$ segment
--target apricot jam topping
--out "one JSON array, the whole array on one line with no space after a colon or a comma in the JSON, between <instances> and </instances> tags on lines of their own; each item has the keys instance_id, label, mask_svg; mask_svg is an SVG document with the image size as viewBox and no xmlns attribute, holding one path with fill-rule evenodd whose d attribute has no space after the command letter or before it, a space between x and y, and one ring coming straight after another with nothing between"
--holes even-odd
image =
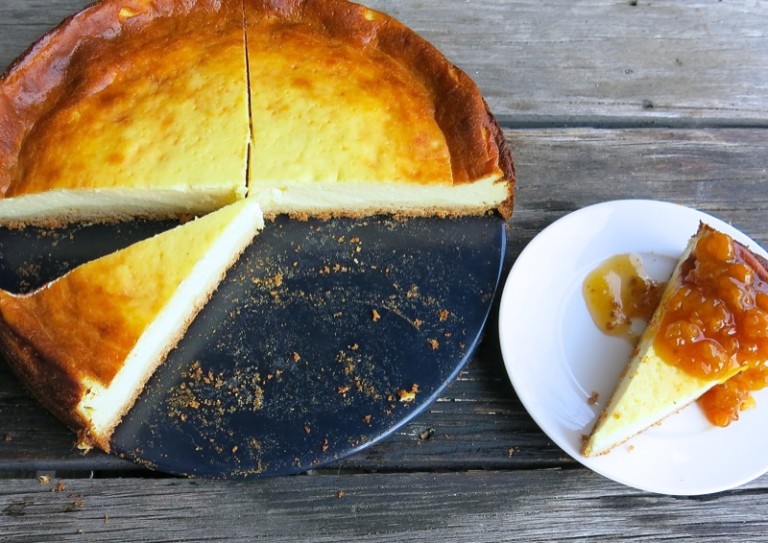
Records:
<instances>
[{"instance_id":1,"label":"apricot jam topping","mask_svg":"<svg viewBox=\"0 0 768 543\"><path fill-rule=\"evenodd\" d=\"M597 327L605 334L622 337L634 342L637 338L632 326L634 319L648 320L657 306L659 302L664 285L654 281L648 277L643 268L640 256L636 254L620 254L609 258L588 274L583 284L583 295L592 318Z\"/></svg>"},{"instance_id":2,"label":"apricot jam topping","mask_svg":"<svg viewBox=\"0 0 768 543\"><path fill-rule=\"evenodd\" d=\"M702 396L698 402L712 425L726 426L739 418L739 412L754 404L751 393L768 385L768 266L726 235L707 228L681 268L680 286L668 297L664 316L654 339L654 348L661 357L692 375L709 380L725 380ZM588 275L583 284L583 294L593 320L600 330L608 335L621 336L632 341L637 339L631 328L633 319L648 319L659 303L664 285L653 281L645 274L639 254L619 254L605 261Z\"/></svg>"},{"instance_id":3,"label":"apricot jam topping","mask_svg":"<svg viewBox=\"0 0 768 543\"><path fill-rule=\"evenodd\" d=\"M754 272L747 249L733 242L731 238L719 232L708 230L697 243L681 271L681 284L668 300L664 317L654 341L654 348L665 360L692 375L710 380L725 379L738 372L737 376L716 387L702 397L699 402L712 424L724 426L737 419L739 411L750 399L749 392L765 387L768 382L768 369L764 366L768 359L768 284Z\"/></svg>"}]
</instances>

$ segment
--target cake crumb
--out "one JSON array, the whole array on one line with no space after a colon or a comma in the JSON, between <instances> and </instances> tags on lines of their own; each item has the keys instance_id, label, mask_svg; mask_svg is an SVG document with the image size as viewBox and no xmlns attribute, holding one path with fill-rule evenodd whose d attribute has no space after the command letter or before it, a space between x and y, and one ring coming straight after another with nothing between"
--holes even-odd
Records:
<instances>
[{"instance_id":1,"label":"cake crumb","mask_svg":"<svg viewBox=\"0 0 768 543\"><path fill-rule=\"evenodd\" d=\"M38 477L38 480L40 484L50 484L51 480L51 477L48 475L42 475Z\"/></svg>"},{"instance_id":2,"label":"cake crumb","mask_svg":"<svg viewBox=\"0 0 768 543\"><path fill-rule=\"evenodd\" d=\"M445 309L443 309L439 311L438 316L440 322L445 322L448 318L450 316L450 312Z\"/></svg>"},{"instance_id":3,"label":"cake crumb","mask_svg":"<svg viewBox=\"0 0 768 543\"><path fill-rule=\"evenodd\" d=\"M84 503L82 495L73 493L68 495L69 498L73 498L73 501L65 507L65 512L75 512L84 508Z\"/></svg>"},{"instance_id":4,"label":"cake crumb","mask_svg":"<svg viewBox=\"0 0 768 543\"><path fill-rule=\"evenodd\" d=\"M297 352L293 352L292 358L294 362L299 362L301 359L301 357L299 353Z\"/></svg>"},{"instance_id":5,"label":"cake crumb","mask_svg":"<svg viewBox=\"0 0 768 543\"><path fill-rule=\"evenodd\" d=\"M375 322L379 321L381 317L380 316L379 312L375 309L373 310L372 311L372 320Z\"/></svg>"},{"instance_id":6,"label":"cake crumb","mask_svg":"<svg viewBox=\"0 0 768 543\"><path fill-rule=\"evenodd\" d=\"M595 405L598 403L599 399L599 393L595 391L588 397L587 402L590 405Z\"/></svg>"},{"instance_id":7,"label":"cake crumb","mask_svg":"<svg viewBox=\"0 0 768 543\"><path fill-rule=\"evenodd\" d=\"M418 434L418 437L420 441L425 441L431 439L435 434L435 429L430 427L425 429Z\"/></svg>"},{"instance_id":8,"label":"cake crumb","mask_svg":"<svg viewBox=\"0 0 768 543\"><path fill-rule=\"evenodd\" d=\"M427 340L433 350L437 350L439 347L439 342L435 339L431 338Z\"/></svg>"},{"instance_id":9,"label":"cake crumb","mask_svg":"<svg viewBox=\"0 0 768 543\"><path fill-rule=\"evenodd\" d=\"M345 496L345 492L342 490L338 490L336 493L336 497L339 498L339 499L344 497Z\"/></svg>"},{"instance_id":10,"label":"cake crumb","mask_svg":"<svg viewBox=\"0 0 768 543\"><path fill-rule=\"evenodd\" d=\"M405 403L410 403L416 399L416 395L419 389L418 385L414 384L410 390L406 390L402 389L397 392L400 402Z\"/></svg>"}]
</instances>

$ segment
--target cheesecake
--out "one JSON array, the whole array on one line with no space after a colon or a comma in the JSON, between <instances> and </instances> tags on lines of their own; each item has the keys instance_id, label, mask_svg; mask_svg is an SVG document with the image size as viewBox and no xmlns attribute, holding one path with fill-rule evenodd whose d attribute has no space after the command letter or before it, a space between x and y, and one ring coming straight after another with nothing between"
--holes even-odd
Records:
<instances>
[{"instance_id":1,"label":"cheesecake","mask_svg":"<svg viewBox=\"0 0 768 543\"><path fill-rule=\"evenodd\" d=\"M73 16L36 43L0 79L0 225L58 224L88 220L114 221L142 217L172 217L209 212L249 195L260 203L265 216L365 216L381 213L415 216L480 214L496 209L505 219L512 213L515 175L508 144L474 82L424 39L388 15L342 0L159 0L127 3L121 0L102 0Z\"/></svg>"},{"instance_id":2,"label":"cheesecake","mask_svg":"<svg viewBox=\"0 0 768 543\"><path fill-rule=\"evenodd\" d=\"M250 133L242 3L237 0L201 0L197 2L167 1L139 2L101 1L68 19L34 45L0 79L0 224L57 224L87 220L113 221L141 217L165 218L208 212L245 197L247 160Z\"/></svg>"},{"instance_id":3,"label":"cheesecake","mask_svg":"<svg viewBox=\"0 0 768 543\"><path fill-rule=\"evenodd\" d=\"M768 358L768 262L726 234L702 224L683 252L666 286L656 309L613 393L584 444L582 452L587 457L604 454L692 403L704 398L736 376L743 376L763 367ZM705 414L715 424L725 426L738 416L740 405L713 405L710 400ZM724 420L717 414L724 411L734 413L730 419ZM758 388L766 383L751 383Z\"/></svg>"},{"instance_id":4,"label":"cheesecake","mask_svg":"<svg viewBox=\"0 0 768 543\"><path fill-rule=\"evenodd\" d=\"M0 345L9 364L39 401L77 433L82 447L97 446L109 452L112 431L135 401L149 378L178 342L232 265L263 225L260 209L252 199L244 199L203 217L186 223L98 259L85 263L37 290L22 296L0 290Z\"/></svg>"},{"instance_id":5,"label":"cheesecake","mask_svg":"<svg viewBox=\"0 0 768 543\"><path fill-rule=\"evenodd\" d=\"M343 0L308 0L300 3L274 0L245 0L246 38L250 85L252 140L249 167L248 192L259 200L265 215L360 216L382 213L405 215L448 215L479 214L495 208L504 216L511 214L514 171L507 143L474 82L465 73L450 63L436 48L389 15Z\"/></svg>"},{"instance_id":6,"label":"cheesecake","mask_svg":"<svg viewBox=\"0 0 768 543\"><path fill-rule=\"evenodd\" d=\"M508 143L474 82L425 40L389 15L343 0L100 0L69 18L39 40L0 76L0 227L198 216L205 217L83 266L28 296L0 292L0 343L11 365L41 402L79 434L83 443L109 450L110 435L166 353L176 344L227 268L266 217L363 217L383 213L401 216L453 216L494 212L508 220L514 207L515 171Z\"/></svg>"}]
</instances>

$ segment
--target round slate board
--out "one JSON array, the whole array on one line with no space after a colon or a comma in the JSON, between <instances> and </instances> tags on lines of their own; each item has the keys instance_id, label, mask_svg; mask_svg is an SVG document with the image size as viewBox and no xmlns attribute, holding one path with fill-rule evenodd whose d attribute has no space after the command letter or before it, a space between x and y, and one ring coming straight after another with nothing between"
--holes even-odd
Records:
<instances>
[{"instance_id":1,"label":"round slate board","mask_svg":"<svg viewBox=\"0 0 768 543\"><path fill-rule=\"evenodd\" d=\"M479 342L499 281L505 250L504 222L494 215L451 220L375 218L296 221L281 217L268 224L234 267L178 345L150 381L113 436L113 453L166 473L213 477L238 477L293 473L312 469L354 453L389 435L426 408L457 375ZM15 291L31 290L77 265L173 225L139 221L125 224L77 226L53 231L32 229L0 232L0 287Z\"/></svg>"}]
</instances>

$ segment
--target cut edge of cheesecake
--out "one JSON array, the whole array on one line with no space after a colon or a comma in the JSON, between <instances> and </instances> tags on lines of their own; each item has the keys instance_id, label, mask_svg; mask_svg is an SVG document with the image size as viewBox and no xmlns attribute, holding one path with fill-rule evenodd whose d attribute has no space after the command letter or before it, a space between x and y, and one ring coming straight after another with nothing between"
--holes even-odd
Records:
<instances>
[{"instance_id":1,"label":"cut edge of cheesecake","mask_svg":"<svg viewBox=\"0 0 768 543\"><path fill-rule=\"evenodd\" d=\"M655 350L654 341L663 321L665 308L669 300L680 285L684 266L700 239L714 229L702 222L697 232L690 240L678 261L663 293L658 307L652 316L633 353L632 358L623 372L608 403L601 412L592 430L585 440L581 452L584 457L600 456L609 452L642 432L664 420L697 400L713 387L724 382L744 369L741 365L715 379L700 378L664 361ZM755 259L757 271L762 267L764 277L767 262L743 245L733 240L740 249Z\"/></svg>"},{"instance_id":2,"label":"cut edge of cheesecake","mask_svg":"<svg viewBox=\"0 0 768 543\"><path fill-rule=\"evenodd\" d=\"M410 184L394 181L379 181L375 183L350 182L321 184L312 188L295 183L276 183L271 187L256 190L252 187L249 194L260 202L266 218L271 219L280 214L302 219L310 217L319 218L343 217L360 218L382 214L406 217L453 217L469 215L481 215L495 209L505 218L510 217L512 204L509 200L508 186L499 183L497 177L488 177L469 184L436 183L427 185L419 184Z\"/></svg>"},{"instance_id":3,"label":"cut edge of cheesecake","mask_svg":"<svg viewBox=\"0 0 768 543\"><path fill-rule=\"evenodd\" d=\"M213 185L209 187L197 186L191 190L176 188L155 189L150 191L130 188L104 189L55 190L12 198L0 199L0 224L5 227L14 228L33 226L56 228L66 224L75 224L81 222L109 223L141 219L173 219L185 216L200 216L217 210L244 199L246 195L246 187L236 189ZM19 199L24 201L21 207Z\"/></svg>"},{"instance_id":4,"label":"cut edge of cheesecake","mask_svg":"<svg viewBox=\"0 0 768 543\"><path fill-rule=\"evenodd\" d=\"M39 295L56 280L32 293L20 296L0 291L0 340L10 366L38 400L77 433L80 447L86 449L95 445L109 453L111 434L134 403L151 376L181 339L198 313L208 301L230 268L264 225L258 203L249 198L205 216L186 223L109 255L124 254L139 244L150 245L159 237L172 235L184 239L207 235L207 228L220 228L201 258L194 263L189 274L180 280L171 297L146 326L125 358L116 374L106 386L86 376L75 378L62 357L53 356L35 342L39 340L27 330L21 331L7 321L5 304L15 304L17 299ZM85 267L97 261L92 261L74 269ZM150 266L160 263L148 262L141 265ZM135 288L148 288L142 284L136 284Z\"/></svg>"}]
</instances>

